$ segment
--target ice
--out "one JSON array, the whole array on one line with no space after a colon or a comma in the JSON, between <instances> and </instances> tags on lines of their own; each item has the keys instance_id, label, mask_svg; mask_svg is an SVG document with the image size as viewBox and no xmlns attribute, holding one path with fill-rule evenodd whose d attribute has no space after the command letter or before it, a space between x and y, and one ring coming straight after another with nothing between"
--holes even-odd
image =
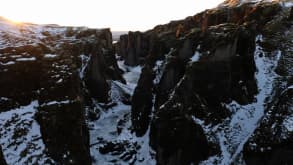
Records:
<instances>
[{"instance_id":1,"label":"ice","mask_svg":"<svg viewBox=\"0 0 293 165\"><path fill-rule=\"evenodd\" d=\"M34 117L38 103L37 101L33 101L30 105L25 106L5 112L0 113L0 143L2 147L4 156L6 160L9 165L22 164L43 164L47 161L53 162L53 160L47 155L45 151L45 147L41 137L40 127L38 123L35 121Z\"/></svg>"}]
</instances>

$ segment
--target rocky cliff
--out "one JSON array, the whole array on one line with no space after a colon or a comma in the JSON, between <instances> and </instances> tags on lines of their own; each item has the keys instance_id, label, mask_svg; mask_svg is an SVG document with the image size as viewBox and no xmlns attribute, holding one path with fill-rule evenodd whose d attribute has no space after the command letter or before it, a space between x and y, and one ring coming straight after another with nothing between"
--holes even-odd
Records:
<instances>
[{"instance_id":1,"label":"rocky cliff","mask_svg":"<svg viewBox=\"0 0 293 165\"><path fill-rule=\"evenodd\" d=\"M188 17L184 20L174 21L164 25L160 25L144 33L135 32L121 37L118 49L127 64L138 65L142 63L131 59L142 59L144 66L132 98L132 124L137 136L143 136L150 131L150 144L155 151L157 164L243 164L293 164L290 155L292 151L291 144L292 123L290 115L291 111L292 61L291 47L292 41L291 32L292 2L286 1L226 1L217 8L205 11L194 16ZM141 43L148 43L146 47L142 48ZM138 53L131 50L144 50Z\"/></svg>"},{"instance_id":2,"label":"rocky cliff","mask_svg":"<svg viewBox=\"0 0 293 165\"><path fill-rule=\"evenodd\" d=\"M147 32L131 32L120 36L118 43L112 44L112 36L109 29L92 29L80 27L62 27L55 25L39 25L27 24L15 25L3 19L0 22L0 164L155 164L166 165L193 164L208 165L212 164L281 165L292 164L293 144L292 138L293 128L293 77L293 47L293 2L285 0L271 1L227 0L214 9L210 9L184 19L157 26Z\"/></svg>"},{"instance_id":3,"label":"rocky cliff","mask_svg":"<svg viewBox=\"0 0 293 165\"><path fill-rule=\"evenodd\" d=\"M112 44L112 37L109 29L96 30L85 28L81 28L61 27L53 25L47 25L43 26L28 24L16 25L12 24L6 20L2 19L0 27L1 28L0 65L0 83L1 139L0 141L7 163L11 164L91 164L91 160L89 146L89 134L86 122L86 113L85 106L91 104L89 98L93 98L101 102L109 102L109 94L110 86L107 81L110 80L126 81L121 77L121 73L116 61Z\"/></svg>"}]
</instances>

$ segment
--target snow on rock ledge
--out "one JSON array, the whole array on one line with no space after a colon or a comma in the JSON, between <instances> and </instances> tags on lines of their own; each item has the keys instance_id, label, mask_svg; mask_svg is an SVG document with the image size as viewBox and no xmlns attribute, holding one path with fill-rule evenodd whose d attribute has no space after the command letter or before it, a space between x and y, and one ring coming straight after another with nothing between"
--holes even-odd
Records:
<instances>
[{"instance_id":1,"label":"snow on rock ledge","mask_svg":"<svg viewBox=\"0 0 293 165\"><path fill-rule=\"evenodd\" d=\"M45 150L45 146L43 142L40 130L40 126L34 118L35 112L37 111L38 101L34 101L29 105L25 106L6 112L0 113L0 143L3 149L3 153L8 164L12 165L17 164L43 164L54 163L54 161L46 154Z\"/></svg>"}]
</instances>

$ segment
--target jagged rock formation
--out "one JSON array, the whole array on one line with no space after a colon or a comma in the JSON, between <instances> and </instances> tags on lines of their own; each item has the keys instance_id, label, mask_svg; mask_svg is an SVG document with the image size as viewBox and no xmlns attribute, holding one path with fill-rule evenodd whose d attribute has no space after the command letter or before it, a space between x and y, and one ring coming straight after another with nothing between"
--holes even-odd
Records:
<instances>
[{"instance_id":1,"label":"jagged rock formation","mask_svg":"<svg viewBox=\"0 0 293 165\"><path fill-rule=\"evenodd\" d=\"M1 44L0 55L1 61L0 68L0 79L1 112L7 112L12 109L17 109L16 114L26 110L22 107L28 105L33 101L37 101L36 109L34 117L39 125L41 137L45 147L41 153L29 155L28 147L24 147L21 151L21 156L17 162L12 162L8 160L9 164L25 163L34 163L39 164L53 162L60 164L91 164L89 148L89 135L85 120L85 116L86 112L84 106L89 103L88 97L96 98L100 102L110 102L108 94L110 87L106 80L113 80L126 81L121 77L121 73L116 61L112 45L112 37L109 29L98 30L83 28L76 28L52 26L41 26L25 24L20 27L15 26L4 20L1 20ZM9 145L15 146L11 140L4 149L4 154L10 152ZM5 129L5 125L2 125L2 137L7 136ZM29 132L23 132L20 136L26 136ZM47 155L44 159L39 157L43 154ZM28 160L22 160L22 157L28 157ZM34 153L33 148L29 150Z\"/></svg>"},{"instance_id":2,"label":"jagged rock formation","mask_svg":"<svg viewBox=\"0 0 293 165\"><path fill-rule=\"evenodd\" d=\"M192 164L208 165L213 164L281 165L293 164L292 155L293 112L292 93L293 14L293 3L285 0L276 1L266 0L262 1L230 0L223 3L214 9L207 10L185 19L158 26L146 32L133 32L120 36L118 43L112 45L112 37L109 29L98 30L85 28L61 27L54 25L41 26L31 24L13 25L4 20L0 21L0 144L4 155L0 151L0 160L12 164L159 164L163 165Z\"/></svg>"},{"instance_id":3,"label":"jagged rock formation","mask_svg":"<svg viewBox=\"0 0 293 165\"><path fill-rule=\"evenodd\" d=\"M289 156L291 152L290 145L290 136L282 140L270 139L271 143L278 141L274 152L260 153L255 149L251 150L245 142L245 136L249 136L254 131L245 126L232 125L242 110L249 106L251 110L256 112L258 108L253 106L273 104L280 94L269 100L264 100L271 93L279 91L278 85L290 83L288 77L292 77L289 67L281 67L291 65L290 58L285 52L291 48L271 43L281 36L289 35L291 24L292 11L290 2L278 2L226 1L217 8L203 12L191 17L164 25L160 25L151 30L144 33L137 32L122 36L118 48L126 64L137 65L141 63L136 60L128 61L130 56L133 59L144 59L144 67L133 96L132 103L132 124L137 136L143 136L147 131L151 120L150 141L151 145L156 152L156 159L158 164L197 164L213 155L216 159L202 162L214 164L222 163L227 164L240 161L242 147L245 143L243 155L244 161L248 164L256 164L270 162L274 164L291 163ZM252 143L258 142L266 146L268 141L262 141L263 129L271 126L266 120L274 121L274 118L264 119L266 124L261 124L253 136L256 140L251 139ZM269 65L265 63L276 58L279 49L282 53L282 58L277 65L272 62L270 69L263 74L261 70L267 69L260 65L263 55L266 60L263 65ZM288 101L278 101L278 106L274 104L274 111L286 111L293 107L288 102L289 95L283 92ZM253 114L251 117L243 115L256 124L261 121L261 117ZM284 78L275 80L273 67L276 67L277 74ZM270 113L268 107L264 106L259 112ZM259 47L266 47L270 53L260 52ZM261 33L266 41L261 40L254 42ZM274 84L274 90L267 86L262 84ZM149 43L149 47L142 47L140 43ZM154 41L159 49L155 49L151 46ZM281 116L284 121L292 120ZM262 74L269 78L257 77ZM275 154L275 150L277 155L272 157L267 154ZM231 138L231 144L220 144L228 142ZM224 124L231 121L230 127ZM286 43L291 43L290 36ZM241 130L245 133L236 135ZM221 129L229 129L222 133ZM284 76L280 72L287 72ZM213 127L214 131L208 131ZM286 110L281 110L281 106ZM290 135L290 131L285 134ZM221 142L222 138L226 142ZM155 36L156 40L151 39ZM269 128L268 133L272 132ZM286 149L282 148L287 145Z\"/></svg>"}]
</instances>

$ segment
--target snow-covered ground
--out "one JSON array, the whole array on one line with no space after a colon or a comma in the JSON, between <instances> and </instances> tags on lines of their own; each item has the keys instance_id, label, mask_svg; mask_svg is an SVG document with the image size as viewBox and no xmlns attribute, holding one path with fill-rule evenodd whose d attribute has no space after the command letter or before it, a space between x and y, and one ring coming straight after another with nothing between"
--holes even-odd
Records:
<instances>
[{"instance_id":1,"label":"snow-covered ground","mask_svg":"<svg viewBox=\"0 0 293 165\"><path fill-rule=\"evenodd\" d=\"M226 3L226 1L222 4L218 5L221 7L222 6L238 6L242 5L246 3L254 3L254 4L266 2L279 2L281 6L286 7L291 7L293 6L293 2L290 0L232 0L228 1Z\"/></svg>"},{"instance_id":2,"label":"snow-covered ground","mask_svg":"<svg viewBox=\"0 0 293 165\"><path fill-rule=\"evenodd\" d=\"M9 165L37 164L45 164L50 162L54 162L45 152L45 147L41 137L40 127L38 123L34 120L34 116L36 112L36 108L38 105L38 101L34 101L29 105L25 106L5 112L0 113L0 144L2 147L4 156L6 160Z\"/></svg>"},{"instance_id":3,"label":"snow-covered ground","mask_svg":"<svg viewBox=\"0 0 293 165\"><path fill-rule=\"evenodd\" d=\"M130 118L131 112L131 106L123 104L120 97L122 91L131 95L133 94L135 88L139 78L141 71L141 66L133 67L128 66L124 65L123 61L118 61L119 67L126 72L123 75L128 84L123 84L117 81L112 81L111 90L111 100L118 104L110 108L105 111L102 111L98 120L89 122L90 134L91 155L93 159L93 164L99 165L102 164L112 164L109 162L116 162L121 165L127 165L135 161L135 164L143 164L141 165L150 164L156 164L153 156L152 151L149 145L149 129L143 137L138 138L131 130L131 122ZM118 153L101 154L98 149L103 146L103 141L114 142L122 146L126 145L127 147L123 153L116 152ZM122 157L132 152L136 152L131 158L130 160L125 161ZM117 132L117 126L122 123L123 127L120 133ZM97 103L96 103L97 107L101 106Z\"/></svg>"},{"instance_id":4,"label":"snow-covered ground","mask_svg":"<svg viewBox=\"0 0 293 165\"><path fill-rule=\"evenodd\" d=\"M226 106L233 114L231 118L226 119L223 123L212 128L208 126L204 126L201 122L206 132L211 132L215 135L217 140L220 145L221 155L214 156L207 160L202 162L201 165L208 165L212 164L225 165L229 165L237 159L240 155L242 151L244 145L257 127L259 123L264 115L264 111L266 106L266 100L272 92L273 86L273 82L277 76L274 70L276 67L281 55L281 51L275 52L277 56L271 57L266 57L262 49L258 44L258 42L256 42L256 49L254 54L257 71L255 76L257 81L258 87L259 92L256 97L256 101L250 104L246 105L240 105L234 101ZM261 41L263 37L260 35L256 37L256 41Z\"/></svg>"}]
</instances>

